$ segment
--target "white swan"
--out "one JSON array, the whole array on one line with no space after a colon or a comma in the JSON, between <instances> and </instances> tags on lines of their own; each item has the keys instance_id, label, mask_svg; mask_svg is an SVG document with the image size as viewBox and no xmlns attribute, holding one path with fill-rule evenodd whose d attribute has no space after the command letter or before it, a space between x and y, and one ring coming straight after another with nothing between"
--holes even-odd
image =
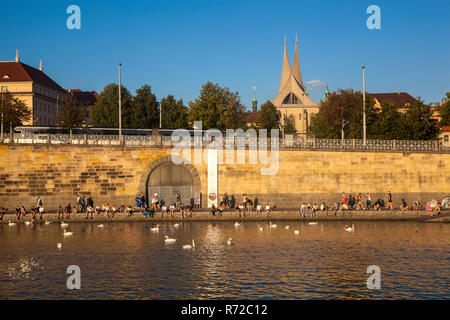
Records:
<instances>
[{"instance_id":1,"label":"white swan","mask_svg":"<svg viewBox=\"0 0 450 320\"><path fill-rule=\"evenodd\" d=\"M354 232L355 230L354 225L353 223L351 227L347 227L346 226L345 231L350 232Z\"/></svg>"},{"instance_id":2,"label":"white swan","mask_svg":"<svg viewBox=\"0 0 450 320\"><path fill-rule=\"evenodd\" d=\"M310 222L307 224L312 225L316 225L319 223L315 222Z\"/></svg>"},{"instance_id":3,"label":"white swan","mask_svg":"<svg viewBox=\"0 0 450 320\"><path fill-rule=\"evenodd\" d=\"M63 232L64 237L72 236L73 234L73 232L67 232L65 228L64 230L64 234Z\"/></svg>"},{"instance_id":4,"label":"white swan","mask_svg":"<svg viewBox=\"0 0 450 320\"><path fill-rule=\"evenodd\" d=\"M299 235L300 234L299 230L295 230L294 233L295 235Z\"/></svg>"},{"instance_id":5,"label":"white swan","mask_svg":"<svg viewBox=\"0 0 450 320\"><path fill-rule=\"evenodd\" d=\"M60 225L62 228L68 227L70 225L67 223L62 222Z\"/></svg>"},{"instance_id":6,"label":"white swan","mask_svg":"<svg viewBox=\"0 0 450 320\"><path fill-rule=\"evenodd\" d=\"M60 249L62 248L62 244L61 243L57 243L57 248Z\"/></svg>"},{"instance_id":7,"label":"white swan","mask_svg":"<svg viewBox=\"0 0 450 320\"><path fill-rule=\"evenodd\" d=\"M193 238L192 242L192 246L191 244L187 244L182 246L183 249L191 249L195 248L195 242Z\"/></svg>"},{"instance_id":8,"label":"white swan","mask_svg":"<svg viewBox=\"0 0 450 320\"><path fill-rule=\"evenodd\" d=\"M104 228L104 224L100 224L96 227L100 228Z\"/></svg>"},{"instance_id":9,"label":"white swan","mask_svg":"<svg viewBox=\"0 0 450 320\"><path fill-rule=\"evenodd\" d=\"M174 223L174 228L179 228L180 226L179 222L178 224L177 222L175 225Z\"/></svg>"},{"instance_id":10,"label":"white swan","mask_svg":"<svg viewBox=\"0 0 450 320\"><path fill-rule=\"evenodd\" d=\"M261 227L259 229L261 232L265 230L263 229L265 228Z\"/></svg>"},{"instance_id":11,"label":"white swan","mask_svg":"<svg viewBox=\"0 0 450 320\"><path fill-rule=\"evenodd\" d=\"M270 222L270 228L277 228L277 225L276 224L272 224L272 222Z\"/></svg>"},{"instance_id":12,"label":"white swan","mask_svg":"<svg viewBox=\"0 0 450 320\"><path fill-rule=\"evenodd\" d=\"M156 227L152 228L151 227L151 231L155 232L159 232L159 223Z\"/></svg>"},{"instance_id":13,"label":"white swan","mask_svg":"<svg viewBox=\"0 0 450 320\"><path fill-rule=\"evenodd\" d=\"M233 242L231 237L230 237L227 242L227 245L233 245Z\"/></svg>"},{"instance_id":14,"label":"white swan","mask_svg":"<svg viewBox=\"0 0 450 320\"><path fill-rule=\"evenodd\" d=\"M8 221L8 226L14 226L17 224L14 222Z\"/></svg>"},{"instance_id":15,"label":"white swan","mask_svg":"<svg viewBox=\"0 0 450 320\"><path fill-rule=\"evenodd\" d=\"M46 220L45 223L45 225L47 225L51 224L51 222Z\"/></svg>"},{"instance_id":16,"label":"white swan","mask_svg":"<svg viewBox=\"0 0 450 320\"><path fill-rule=\"evenodd\" d=\"M30 225L33 224L29 221L25 221L25 225Z\"/></svg>"},{"instance_id":17,"label":"white swan","mask_svg":"<svg viewBox=\"0 0 450 320\"><path fill-rule=\"evenodd\" d=\"M285 228L286 230L290 229L290 226L288 224Z\"/></svg>"},{"instance_id":18,"label":"white swan","mask_svg":"<svg viewBox=\"0 0 450 320\"><path fill-rule=\"evenodd\" d=\"M241 226L241 223L237 222L235 222L234 226L237 227Z\"/></svg>"},{"instance_id":19,"label":"white swan","mask_svg":"<svg viewBox=\"0 0 450 320\"><path fill-rule=\"evenodd\" d=\"M175 243L176 241L177 240L173 238L169 238L168 236L165 236L165 241L164 239L165 243Z\"/></svg>"}]
</instances>

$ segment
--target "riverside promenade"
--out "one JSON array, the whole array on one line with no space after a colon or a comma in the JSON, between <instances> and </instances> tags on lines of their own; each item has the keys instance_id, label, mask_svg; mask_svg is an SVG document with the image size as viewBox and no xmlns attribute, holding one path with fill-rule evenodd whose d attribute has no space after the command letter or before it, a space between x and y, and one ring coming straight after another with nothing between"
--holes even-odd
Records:
<instances>
[{"instance_id":1,"label":"riverside promenade","mask_svg":"<svg viewBox=\"0 0 450 320\"><path fill-rule=\"evenodd\" d=\"M285 209L274 210L267 218L263 211L258 217L255 211L246 213L246 216L239 217L238 213L234 211L224 211L222 216L218 215L214 216L208 211L194 211L191 218L181 218L181 212L175 212L173 219L169 214L165 214L163 219L160 213L156 213L154 217L146 216L139 212L135 212L131 217L127 217L125 213L116 213L115 218L107 217L103 214L94 214L92 219L87 219L84 213L71 214L70 219L63 219L67 222L86 222L90 223L105 222L194 222L206 221L210 222L233 221L331 221L408 221L435 222L450 222L450 210L445 210L439 215L435 212L427 212L423 210L417 211L406 211L394 210L372 211L361 210L355 211L338 211L336 215L331 211L318 211L313 217L309 216L304 218L300 215L298 211ZM54 222L58 221L56 212L44 213L42 221L36 218L35 223L44 223L44 221L50 221ZM10 221L15 222L15 214L11 212L4 216L0 223L6 224ZM31 214L27 214L25 217L18 221L19 224L32 219Z\"/></svg>"}]
</instances>

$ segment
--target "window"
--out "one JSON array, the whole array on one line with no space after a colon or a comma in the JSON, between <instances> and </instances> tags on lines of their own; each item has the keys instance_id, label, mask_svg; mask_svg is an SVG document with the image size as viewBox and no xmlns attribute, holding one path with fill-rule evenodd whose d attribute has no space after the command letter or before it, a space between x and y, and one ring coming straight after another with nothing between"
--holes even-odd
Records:
<instances>
[{"instance_id":1,"label":"window","mask_svg":"<svg viewBox=\"0 0 450 320\"><path fill-rule=\"evenodd\" d=\"M444 135L444 142L447 143L449 142L449 135Z\"/></svg>"}]
</instances>

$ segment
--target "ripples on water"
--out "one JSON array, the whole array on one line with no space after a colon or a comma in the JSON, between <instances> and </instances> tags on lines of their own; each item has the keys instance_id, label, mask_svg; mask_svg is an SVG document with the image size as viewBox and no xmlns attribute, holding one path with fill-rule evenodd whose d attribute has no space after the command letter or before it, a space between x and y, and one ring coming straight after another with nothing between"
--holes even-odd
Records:
<instances>
[{"instance_id":1,"label":"ripples on water","mask_svg":"<svg viewBox=\"0 0 450 320\"><path fill-rule=\"evenodd\" d=\"M272 229L264 222L249 222L236 229L232 222L211 223L210 222L183 223L177 230L172 223L161 223L159 234L150 231L152 223L105 223L105 228L98 228L96 224L72 223L68 228L75 235L63 239L62 230L57 224L26 226L21 224L14 227L0 224L0 299L42 299L75 298L108 299L384 299L450 299L449 251L450 239L450 224L402 222L356 222L354 233L344 232L344 222L320 222L314 227L301 222L278 222L278 228ZM367 267L374 264L381 267L381 290L370 290L366 288ZM81 269L81 290L66 290L67 270L68 265L78 265ZM191 243L193 238L197 244L194 250L182 250L182 245ZM165 235L178 239L175 244L167 245L163 240ZM226 242L230 236L235 244L227 247ZM55 247L58 242L63 244L62 250ZM263 232L258 231L260 226L266 227ZM300 230L300 235L294 235L294 230ZM288 224L292 227L288 231L284 227Z\"/></svg>"}]
</instances>

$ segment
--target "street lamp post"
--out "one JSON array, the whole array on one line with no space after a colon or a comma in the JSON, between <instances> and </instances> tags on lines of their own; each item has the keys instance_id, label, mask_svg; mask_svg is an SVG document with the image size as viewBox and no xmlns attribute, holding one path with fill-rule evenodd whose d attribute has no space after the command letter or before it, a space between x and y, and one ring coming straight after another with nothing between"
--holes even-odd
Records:
<instances>
[{"instance_id":1,"label":"street lamp post","mask_svg":"<svg viewBox=\"0 0 450 320\"><path fill-rule=\"evenodd\" d=\"M362 67L363 75L363 144L365 147L366 143L366 109L365 88L365 66Z\"/></svg>"},{"instance_id":2,"label":"street lamp post","mask_svg":"<svg viewBox=\"0 0 450 320\"><path fill-rule=\"evenodd\" d=\"M122 144L122 118L121 101L121 65L123 64L119 63L119 143Z\"/></svg>"},{"instance_id":3,"label":"street lamp post","mask_svg":"<svg viewBox=\"0 0 450 320\"><path fill-rule=\"evenodd\" d=\"M1 132L0 141L3 142L4 138L4 119L3 102L3 95L1 92L1 130L0 128Z\"/></svg>"},{"instance_id":4,"label":"street lamp post","mask_svg":"<svg viewBox=\"0 0 450 320\"><path fill-rule=\"evenodd\" d=\"M159 103L159 127L161 130L162 126L162 105L160 101Z\"/></svg>"}]
</instances>

